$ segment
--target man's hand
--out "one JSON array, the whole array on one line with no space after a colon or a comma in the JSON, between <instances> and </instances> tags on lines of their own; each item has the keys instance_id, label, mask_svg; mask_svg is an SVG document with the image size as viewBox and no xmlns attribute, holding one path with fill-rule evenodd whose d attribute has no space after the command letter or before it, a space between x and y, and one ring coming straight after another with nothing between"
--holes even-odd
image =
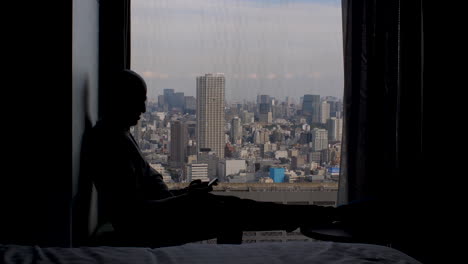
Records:
<instances>
[{"instance_id":1,"label":"man's hand","mask_svg":"<svg viewBox=\"0 0 468 264\"><path fill-rule=\"evenodd\" d=\"M197 193L207 193L212 191L213 189L213 187L212 186L208 186L208 182L202 182L202 181L198 179L191 182L190 183L188 187L188 192Z\"/></svg>"}]
</instances>

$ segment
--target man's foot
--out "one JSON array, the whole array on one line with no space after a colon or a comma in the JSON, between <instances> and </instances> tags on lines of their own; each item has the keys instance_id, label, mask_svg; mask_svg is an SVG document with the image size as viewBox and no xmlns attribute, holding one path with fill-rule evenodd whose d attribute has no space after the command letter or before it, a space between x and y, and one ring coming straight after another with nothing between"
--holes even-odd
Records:
<instances>
[{"instance_id":1,"label":"man's foot","mask_svg":"<svg viewBox=\"0 0 468 264\"><path fill-rule=\"evenodd\" d=\"M288 233L290 233L298 229L299 228L301 227L297 225L291 225L287 227L286 226L285 231Z\"/></svg>"},{"instance_id":2,"label":"man's foot","mask_svg":"<svg viewBox=\"0 0 468 264\"><path fill-rule=\"evenodd\" d=\"M306 217L306 222L301 225L301 228L312 228L319 227L328 226L332 224L336 221L339 220L339 212L336 207L328 206L314 206L313 210L311 212L310 216Z\"/></svg>"},{"instance_id":3,"label":"man's foot","mask_svg":"<svg viewBox=\"0 0 468 264\"><path fill-rule=\"evenodd\" d=\"M351 202L347 204L336 207L336 221L341 222L348 225L354 225L357 223L362 223L369 220L373 219L378 212L377 212L380 208L375 199L366 199L364 200L360 200Z\"/></svg>"},{"instance_id":4,"label":"man's foot","mask_svg":"<svg viewBox=\"0 0 468 264\"><path fill-rule=\"evenodd\" d=\"M322 216L319 221L313 221L309 224L301 226L301 233L309 237L320 240L340 242L361 242L363 243L376 241L378 230L376 227L381 224L378 220L376 209L376 202L373 200L363 200L354 202L334 208L334 207L323 209Z\"/></svg>"},{"instance_id":5,"label":"man's foot","mask_svg":"<svg viewBox=\"0 0 468 264\"><path fill-rule=\"evenodd\" d=\"M356 242L383 244L387 241L388 237L386 224L384 205L375 199L366 199L364 200L355 201L348 204L336 207L338 215L337 213L336 222L332 225L337 228L338 228L351 235Z\"/></svg>"}]
</instances>

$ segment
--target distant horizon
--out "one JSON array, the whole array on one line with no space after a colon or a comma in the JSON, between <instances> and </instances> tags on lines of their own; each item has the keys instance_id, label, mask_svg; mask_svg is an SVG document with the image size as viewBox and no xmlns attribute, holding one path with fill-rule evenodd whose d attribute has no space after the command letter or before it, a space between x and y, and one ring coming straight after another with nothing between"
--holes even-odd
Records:
<instances>
[{"instance_id":1,"label":"distant horizon","mask_svg":"<svg viewBox=\"0 0 468 264\"><path fill-rule=\"evenodd\" d=\"M225 98L225 103L228 104L240 103L244 103L244 101L248 103L256 103L256 97L254 98L245 99L237 100L229 100ZM343 96L339 97L330 95L320 95L321 99L325 97L335 97L339 101L343 102ZM300 103L300 100L304 95L297 97L291 97L294 102L298 104ZM154 98L148 98L148 100L154 103L158 103L158 99L157 97L158 95L163 95L162 91L161 94L159 94ZM286 99L286 97L280 98L276 98L278 97L270 96L282 102ZM196 95L188 95L184 93L184 96L192 96L196 99ZM257 94L260 95L269 95L267 94ZM178 91L174 89L174 92L180 92ZM171 88L163 88L166 89L173 89Z\"/></svg>"},{"instance_id":2,"label":"distant horizon","mask_svg":"<svg viewBox=\"0 0 468 264\"><path fill-rule=\"evenodd\" d=\"M156 100L164 89L173 89L188 96L195 96L196 84L196 76L202 76L207 73L224 73L226 78L226 102L255 101L256 94L267 94L282 100L287 96L298 99L305 94L315 94L343 98L343 64L341 6L341 1L333 0L291 0L287 1L269 0L177 0L166 1L145 0L132 0L131 56L131 68L143 76L148 86L148 99Z\"/></svg>"}]
</instances>

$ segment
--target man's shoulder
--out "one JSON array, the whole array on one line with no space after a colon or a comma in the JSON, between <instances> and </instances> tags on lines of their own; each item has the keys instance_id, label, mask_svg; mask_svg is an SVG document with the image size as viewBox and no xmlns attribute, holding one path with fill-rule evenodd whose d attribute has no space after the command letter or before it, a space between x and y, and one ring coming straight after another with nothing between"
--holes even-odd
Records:
<instances>
[{"instance_id":1,"label":"man's shoulder","mask_svg":"<svg viewBox=\"0 0 468 264\"><path fill-rule=\"evenodd\" d=\"M116 129L110 126L100 122L97 122L95 126L92 127L89 134L90 139L95 143L99 143L104 144L107 142L112 142L112 144L122 144L126 142L131 142L131 139L129 135L129 132L121 129Z\"/></svg>"},{"instance_id":2,"label":"man's shoulder","mask_svg":"<svg viewBox=\"0 0 468 264\"><path fill-rule=\"evenodd\" d=\"M97 135L102 135L100 134L111 136L126 137L126 134L128 131L121 129L116 128L113 126L104 122L100 121L99 121L92 127L91 132L92 134Z\"/></svg>"}]
</instances>

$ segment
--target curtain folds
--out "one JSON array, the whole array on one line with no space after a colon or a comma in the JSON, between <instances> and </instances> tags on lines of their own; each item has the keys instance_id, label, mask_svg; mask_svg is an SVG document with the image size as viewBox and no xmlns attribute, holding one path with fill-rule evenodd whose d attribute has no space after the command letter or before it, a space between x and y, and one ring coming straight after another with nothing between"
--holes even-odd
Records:
<instances>
[{"instance_id":1,"label":"curtain folds","mask_svg":"<svg viewBox=\"0 0 468 264\"><path fill-rule=\"evenodd\" d=\"M398 118L401 114L398 103L400 99L399 84L399 1L383 1L343 0L344 64L344 122L342 158L338 204L342 204L357 200L372 198L377 198L382 195L387 183L396 173L398 154Z\"/></svg>"},{"instance_id":2,"label":"curtain folds","mask_svg":"<svg viewBox=\"0 0 468 264\"><path fill-rule=\"evenodd\" d=\"M423 153L423 95L424 63L423 0L388 1L368 0L343 0L344 82L344 114L341 167L338 200L339 205L371 198L377 199L384 214L382 218L381 229L389 229L388 233L392 235L392 244L416 257L425 255L426 236L427 230L420 225L432 217L433 209L426 201L428 192L424 187L429 179L425 171L426 164Z\"/></svg>"},{"instance_id":3,"label":"curtain folds","mask_svg":"<svg viewBox=\"0 0 468 264\"><path fill-rule=\"evenodd\" d=\"M342 158L338 204L369 198L383 198L391 194L396 181L405 176L412 163L422 156L422 63L421 42L422 26L417 1L411 1L403 4L398 1L385 1L343 0L344 74L344 122Z\"/></svg>"}]
</instances>

